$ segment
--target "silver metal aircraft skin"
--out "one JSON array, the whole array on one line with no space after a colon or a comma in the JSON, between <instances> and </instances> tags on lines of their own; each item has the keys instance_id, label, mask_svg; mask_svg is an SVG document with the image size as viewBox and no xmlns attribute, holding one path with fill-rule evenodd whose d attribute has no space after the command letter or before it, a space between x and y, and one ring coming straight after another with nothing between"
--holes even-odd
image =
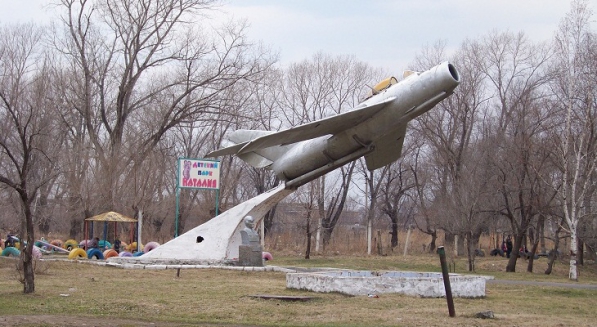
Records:
<instances>
[{"instance_id":1,"label":"silver metal aircraft skin","mask_svg":"<svg viewBox=\"0 0 597 327\"><path fill-rule=\"evenodd\" d=\"M431 109L441 101L451 95L460 82L460 76L455 67L448 62L444 62L422 73L413 72L401 81L393 84L388 84L386 88L381 90L374 90L375 94L350 111L278 132L251 130L238 130L228 134L223 144L224 148L209 153L206 157L214 157L226 155L236 155L254 167L272 169L285 184L287 189L294 189L329 172L365 155L367 169L374 170L393 162L400 157L408 122Z\"/></svg>"}]
</instances>

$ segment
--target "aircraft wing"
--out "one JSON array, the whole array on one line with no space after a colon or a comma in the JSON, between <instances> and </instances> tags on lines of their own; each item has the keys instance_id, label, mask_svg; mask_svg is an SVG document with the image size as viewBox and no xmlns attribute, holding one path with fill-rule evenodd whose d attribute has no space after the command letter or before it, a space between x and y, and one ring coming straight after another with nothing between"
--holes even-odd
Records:
<instances>
[{"instance_id":1,"label":"aircraft wing","mask_svg":"<svg viewBox=\"0 0 597 327\"><path fill-rule=\"evenodd\" d=\"M381 102L367 107L357 109L302 125L278 132L257 138L249 142L241 148L238 154L246 153L260 149L280 145L286 145L330 134L335 134L354 126L368 119L377 113L386 106L389 102L393 101L396 97L391 97Z\"/></svg>"}]
</instances>

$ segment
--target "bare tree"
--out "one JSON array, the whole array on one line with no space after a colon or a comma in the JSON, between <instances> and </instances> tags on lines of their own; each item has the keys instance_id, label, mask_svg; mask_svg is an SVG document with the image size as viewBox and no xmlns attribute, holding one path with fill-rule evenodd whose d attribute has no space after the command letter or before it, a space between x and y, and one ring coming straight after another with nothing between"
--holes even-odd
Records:
<instances>
[{"instance_id":1,"label":"bare tree","mask_svg":"<svg viewBox=\"0 0 597 327\"><path fill-rule=\"evenodd\" d=\"M416 155L415 167L424 167L417 161L426 160L431 168L427 171L434 171L434 183L423 183L423 172L415 172L418 183L418 199L421 207L419 211L426 220L424 231L435 237L436 231L431 222L433 220L446 231L446 242L451 241L454 235L466 236L468 229L464 230L458 227L471 227L471 217L480 218L477 205L473 211L461 202L465 199L470 203L478 203L480 194L474 192L478 189L467 184L475 180L466 175L473 166L481 164L475 162L474 155L479 149L478 144L482 136L479 125L480 121L487 111L487 97L484 86L484 76L475 60L478 45L466 40L452 60L459 69L461 83L453 96L443 101L435 108L426 114L418 118L414 126L423 145ZM438 42L430 47L425 47L414 66L424 68L435 64L441 60L445 60L445 42ZM441 207L442 217L432 217L430 209L425 197L434 202L433 207ZM469 233L469 240L472 235L478 238L479 232ZM462 223L462 219L466 219L469 223ZM478 200L471 202L472 197ZM425 192L423 186L428 186Z\"/></svg>"},{"instance_id":2,"label":"bare tree","mask_svg":"<svg viewBox=\"0 0 597 327\"><path fill-rule=\"evenodd\" d=\"M97 210L137 210L151 202L160 191L140 188L152 185L164 189L167 185L148 184L150 176L139 174L151 164L146 159L159 155L167 148L175 157L186 156L195 157L213 147L222 126L213 122L230 121L242 113L236 104L242 103L244 83L254 83L274 62L267 50L250 44L244 35L245 23L229 22L216 29L208 29L206 25L190 24L214 8L215 0L111 1L61 0L61 6L64 11L61 21L64 34L55 33L54 44L64 60L57 62L56 73L71 79L61 85L60 94L64 101L64 122L73 132L73 144L83 144L87 162L73 165L72 178L88 178L94 189L77 192L74 184L72 194L81 194L87 197L72 204L83 204L85 216ZM179 136L190 142L200 142L189 147L180 146L176 141ZM199 199L194 195L189 198L188 205ZM72 219L74 227L81 217L75 215ZM189 129L184 137L178 127ZM212 207L216 200L211 198Z\"/></svg>"},{"instance_id":3,"label":"bare tree","mask_svg":"<svg viewBox=\"0 0 597 327\"><path fill-rule=\"evenodd\" d=\"M361 173L366 185L365 188L366 203L367 233L367 254L370 255L372 250L372 245L373 223L375 217L378 212L377 207L378 200L382 186L382 179L388 174L389 165L376 170L377 171L369 171L366 166L363 160L359 160L358 170Z\"/></svg>"},{"instance_id":4,"label":"bare tree","mask_svg":"<svg viewBox=\"0 0 597 327\"><path fill-rule=\"evenodd\" d=\"M597 120L596 113L597 105L596 98L597 92L595 72L597 53L595 49L594 34L589 31L592 14L587 1L573 1L571 10L563 20L555 37L554 46L556 53L554 68L557 78L553 84L556 97L556 106L565 116L563 120L565 124L557 143L556 156L561 178L561 187L556 188L570 237L569 253L570 257L569 279L578 280L577 262L578 258L578 226L583 218L595 214L591 209L590 203L597 186L595 179L595 168L597 164Z\"/></svg>"},{"instance_id":5,"label":"bare tree","mask_svg":"<svg viewBox=\"0 0 597 327\"><path fill-rule=\"evenodd\" d=\"M401 160L388 166L387 172L384 176L383 181L382 192L381 210L390 220L391 228L390 232L391 236L391 247L394 248L398 246L398 234L400 215L404 213L402 206L406 203L410 202L408 194L416 185L411 163L406 164Z\"/></svg>"},{"instance_id":6,"label":"bare tree","mask_svg":"<svg viewBox=\"0 0 597 327\"><path fill-rule=\"evenodd\" d=\"M515 271L519 250L532 220L542 209L537 206L546 187L541 178L541 173L547 165L547 158L536 142L549 127L542 124L549 114L541 105L540 101L546 97L545 85L549 78L545 70L550 54L545 44L532 44L523 33L516 34L506 33L492 33L481 42L477 65L485 75L494 94L492 106L497 114L492 117L487 134L487 142L495 149L491 153L496 179L495 189L499 190L499 202L495 203L495 210L509 221L514 235L513 251L506 269L509 273Z\"/></svg>"},{"instance_id":7,"label":"bare tree","mask_svg":"<svg viewBox=\"0 0 597 327\"><path fill-rule=\"evenodd\" d=\"M319 52L310 59L290 66L284 77L284 98L282 104L282 111L287 125L295 126L336 114L355 107L364 94L363 86L369 84L374 73L367 65L357 61L354 57L340 57L334 58ZM328 174L312 182L320 185L314 189L320 192L317 196L318 209L320 222L316 238L316 250L319 250L319 240L323 240L324 246L328 243L346 203L355 163L352 162L332 174ZM337 179L337 184L330 181ZM337 189L330 188L335 184Z\"/></svg>"},{"instance_id":8,"label":"bare tree","mask_svg":"<svg viewBox=\"0 0 597 327\"><path fill-rule=\"evenodd\" d=\"M35 240L34 232L33 207L40 188L56 176L54 156L57 151L53 146L60 143L54 129L52 103L47 96L50 83L47 61L40 49L43 28L32 25L15 25L1 28L0 33L0 165L0 182L18 194L22 211L23 232L27 245L21 253L24 275L24 293L33 293L35 289L32 251Z\"/></svg>"}]
</instances>

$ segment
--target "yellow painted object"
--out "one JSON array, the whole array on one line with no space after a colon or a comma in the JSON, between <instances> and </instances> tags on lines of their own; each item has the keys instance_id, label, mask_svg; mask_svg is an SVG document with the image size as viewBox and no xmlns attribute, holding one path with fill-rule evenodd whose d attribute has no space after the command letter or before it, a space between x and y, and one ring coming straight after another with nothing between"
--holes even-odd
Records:
<instances>
[{"instance_id":1,"label":"yellow painted object","mask_svg":"<svg viewBox=\"0 0 597 327\"><path fill-rule=\"evenodd\" d=\"M81 248L76 248L72 250L71 250L68 256L69 259L78 259L80 258L87 259L87 254L85 250Z\"/></svg>"},{"instance_id":2,"label":"yellow painted object","mask_svg":"<svg viewBox=\"0 0 597 327\"><path fill-rule=\"evenodd\" d=\"M381 81L374 86L369 93L366 98L367 99L377 94L393 85L398 83L397 79L396 78L392 76L385 79Z\"/></svg>"},{"instance_id":3,"label":"yellow painted object","mask_svg":"<svg viewBox=\"0 0 597 327\"><path fill-rule=\"evenodd\" d=\"M72 239L68 239L64 244L64 248L70 251L71 250L77 248L79 243L76 240Z\"/></svg>"},{"instance_id":4,"label":"yellow painted object","mask_svg":"<svg viewBox=\"0 0 597 327\"><path fill-rule=\"evenodd\" d=\"M126 247L126 250L132 253L137 251L137 242L132 242L131 244ZM144 247L144 246L142 243L140 247L141 249L141 251Z\"/></svg>"},{"instance_id":5,"label":"yellow painted object","mask_svg":"<svg viewBox=\"0 0 597 327\"><path fill-rule=\"evenodd\" d=\"M376 94L386 89L392 85L397 83L398 82L396 78L394 77L389 77L376 84L373 88L373 89Z\"/></svg>"}]
</instances>

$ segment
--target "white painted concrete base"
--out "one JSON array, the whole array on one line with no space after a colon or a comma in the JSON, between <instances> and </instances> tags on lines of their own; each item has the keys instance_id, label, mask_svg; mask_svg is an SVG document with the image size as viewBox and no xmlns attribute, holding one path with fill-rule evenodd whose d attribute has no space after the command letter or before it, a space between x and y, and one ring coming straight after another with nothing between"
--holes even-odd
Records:
<instances>
[{"instance_id":1,"label":"white painted concrete base","mask_svg":"<svg viewBox=\"0 0 597 327\"><path fill-rule=\"evenodd\" d=\"M157 264L166 262L188 264L192 263L211 264L216 264L237 259L241 242L240 230L244 229L243 218L248 215L253 216L257 224L275 204L294 191L285 189L284 184L265 193L261 194L230 209L199 226L139 257L119 258L109 258L116 262L124 262L146 264L156 263Z\"/></svg>"},{"instance_id":2,"label":"white painted concrete base","mask_svg":"<svg viewBox=\"0 0 597 327\"><path fill-rule=\"evenodd\" d=\"M287 273L286 278L288 288L307 290L317 292L337 292L352 295L359 295L393 293L424 297L445 297L445 290L442 275L438 273L398 272L386 272L382 273L367 271L336 271L305 273ZM485 288L486 280L492 277L450 274L450 281L453 297L470 298L480 298L485 297Z\"/></svg>"}]
</instances>

